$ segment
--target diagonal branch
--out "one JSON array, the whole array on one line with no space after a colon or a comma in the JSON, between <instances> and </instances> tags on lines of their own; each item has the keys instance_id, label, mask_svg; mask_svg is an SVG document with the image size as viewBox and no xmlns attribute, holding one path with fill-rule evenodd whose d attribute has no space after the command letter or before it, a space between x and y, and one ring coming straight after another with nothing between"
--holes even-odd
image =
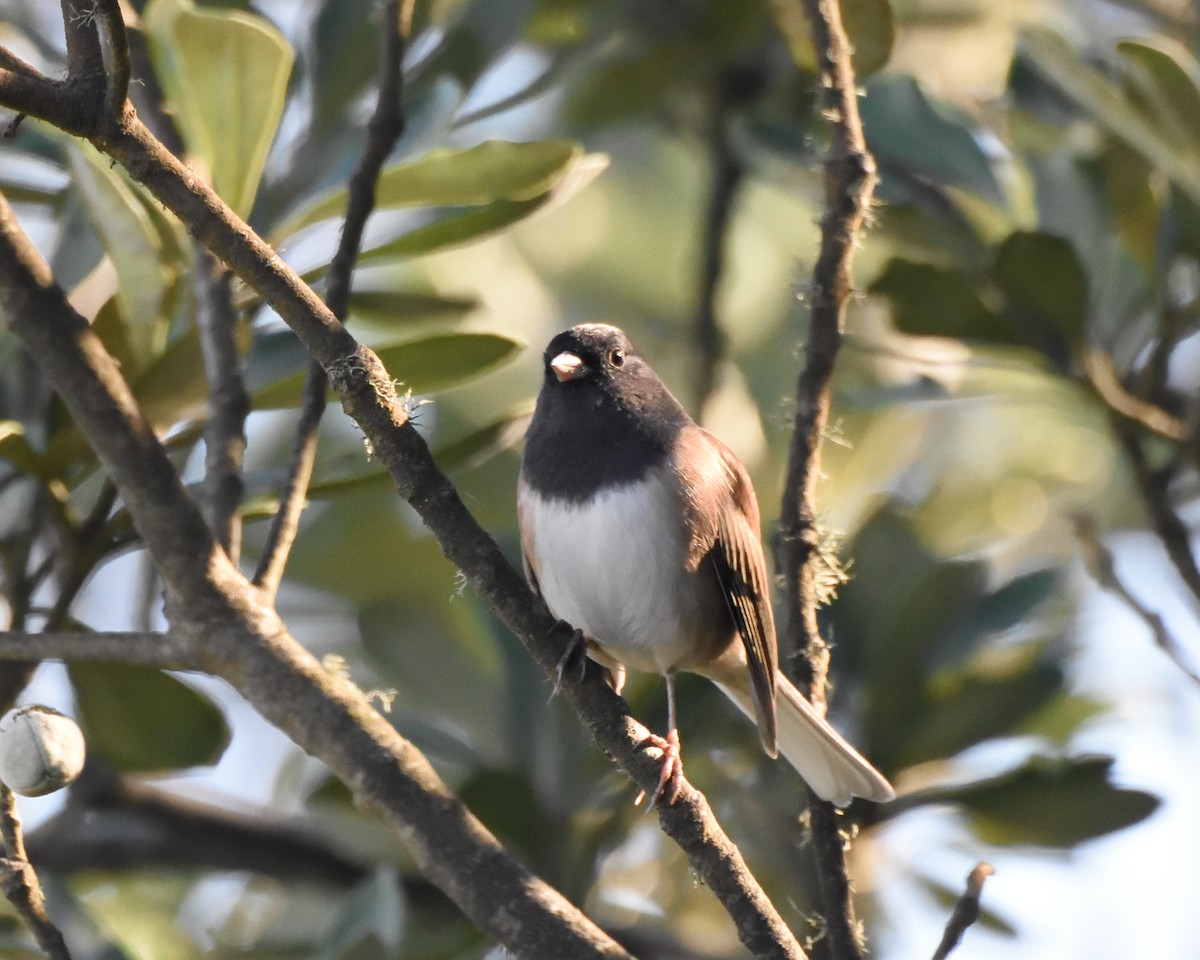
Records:
<instances>
[{"instance_id":1,"label":"diagonal branch","mask_svg":"<svg viewBox=\"0 0 1200 960\"><path fill-rule=\"evenodd\" d=\"M876 181L875 163L867 148L858 111L856 81L838 0L802 0L817 58L825 115L830 119L831 149L825 164L825 211L822 217L820 248L812 279L809 336L797 385L797 402L780 518L780 555L787 590L789 665L798 685L819 710L825 711L829 647L821 635L818 620L821 565L817 502L821 445L828 422L834 366L841 345L846 307L852 291L851 262ZM863 952L853 906L838 811L809 792L814 851L830 953L837 960L858 960Z\"/></svg>"},{"instance_id":2,"label":"diagonal branch","mask_svg":"<svg viewBox=\"0 0 1200 960\"><path fill-rule=\"evenodd\" d=\"M385 8L380 61L379 91L373 116L369 122L363 154L348 186L347 208L339 243L326 275L326 304L335 318L344 323L348 308L352 277L367 220L374 208L378 178L382 167L405 127L402 62L411 29L414 0L389 0ZM320 364L313 360L309 366L293 448L293 452L278 507L253 581L271 597L277 592L295 536L316 457L318 428L326 406L326 375Z\"/></svg>"}]
</instances>

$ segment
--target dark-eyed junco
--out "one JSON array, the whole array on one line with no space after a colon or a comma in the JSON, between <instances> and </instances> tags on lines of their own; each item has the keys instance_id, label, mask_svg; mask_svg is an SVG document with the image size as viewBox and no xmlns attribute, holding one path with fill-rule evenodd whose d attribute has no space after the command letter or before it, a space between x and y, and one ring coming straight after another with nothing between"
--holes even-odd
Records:
<instances>
[{"instance_id":1,"label":"dark-eyed junco","mask_svg":"<svg viewBox=\"0 0 1200 960\"><path fill-rule=\"evenodd\" d=\"M879 802L894 798L888 781L824 720L778 670L776 639L755 494L744 466L720 440L696 425L620 329L604 324L581 324L554 337L545 353L545 378L527 435L518 490L518 513L527 577L555 615L576 628L575 648L607 668L619 693L626 667L663 674L667 684L669 720L668 738L651 738L664 754L658 799L673 803L682 777L673 676L681 670L708 677L757 723L765 751L774 758L780 751L820 797L845 806L855 795Z\"/></svg>"}]
</instances>

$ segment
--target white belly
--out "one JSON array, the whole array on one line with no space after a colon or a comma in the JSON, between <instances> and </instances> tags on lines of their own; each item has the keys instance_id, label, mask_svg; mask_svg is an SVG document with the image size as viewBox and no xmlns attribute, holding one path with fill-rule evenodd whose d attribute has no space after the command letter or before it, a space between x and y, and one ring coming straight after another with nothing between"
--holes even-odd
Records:
<instances>
[{"instance_id":1,"label":"white belly","mask_svg":"<svg viewBox=\"0 0 1200 960\"><path fill-rule=\"evenodd\" d=\"M686 665L694 653L698 634L711 627L711 594L701 573L687 571L683 526L670 520L680 515L677 495L658 473L646 480L609 491L585 505L542 498L526 488L522 492L522 507L540 589L551 611L598 643L608 656L635 669L664 673Z\"/></svg>"}]
</instances>

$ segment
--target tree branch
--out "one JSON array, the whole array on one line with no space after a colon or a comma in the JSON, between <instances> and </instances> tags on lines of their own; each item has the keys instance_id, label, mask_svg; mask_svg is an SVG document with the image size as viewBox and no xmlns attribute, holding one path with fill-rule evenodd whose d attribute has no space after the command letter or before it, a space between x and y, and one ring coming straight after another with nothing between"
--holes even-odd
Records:
<instances>
[{"instance_id":1,"label":"tree branch","mask_svg":"<svg viewBox=\"0 0 1200 960\"><path fill-rule=\"evenodd\" d=\"M738 81L724 75L719 79L708 142L710 155L709 195L702 236L702 267L698 302L693 327L698 353L697 373L693 407L698 421L702 421L705 407L715 388L717 372L724 350L724 341L716 311L717 294L725 265L725 252L733 211L745 171L731 141L729 128L731 92L728 87Z\"/></svg>"},{"instance_id":2,"label":"tree branch","mask_svg":"<svg viewBox=\"0 0 1200 960\"><path fill-rule=\"evenodd\" d=\"M846 306L851 293L851 261L876 181L875 165L865 143L857 103L857 90L850 49L837 0L802 0L823 86L823 109L831 124L831 151L825 165L826 208L821 221L821 243L812 278L809 336L797 385L797 403L781 510L780 552L787 593L790 673L819 711L825 712L829 649L818 628L820 535L817 524L817 491L823 435L828 422L834 364L841 345ZM830 951L835 960L858 960L863 954L845 865L845 850L837 810L808 791L815 858Z\"/></svg>"},{"instance_id":3,"label":"tree branch","mask_svg":"<svg viewBox=\"0 0 1200 960\"><path fill-rule=\"evenodd\" d=\"M164 669L187 670L196 669L198 663L176 636L153 632L84 632L51 630L37 633L14 631L0 631L0 661L22 660L33 657L43 660L61 660L69 662L115 662L160 667Z\"/></svg>"},{"instance_id":4,"label":"tree branch","mask_svg":"<svg viewBox=\"0 0 1200 960\"><path fill-rule=\"evenodd\" d=\"M326 275L326 304L337 321L346 321L352 278L367 221L374 208L378 178L382 167L405 127L402 61L410 33L414 0L389 0L384 11L384 24L390 26L382 31L378 92L375 109L368 125L363 154L348 186L347 208L339 243ZM309 366L291 459L278 507L253 581L271 597L277 592L295 536L316 457L318 428L324 412L327 377L321 365L313 360Z\"/></svg>"},{"instance_id":5,"label":"tree branch","mask_svg":"<svg viewBox=\"0 0 1200 960\"><path fill-rule=\"evenodd\" d=\"M250 871L291 883L308 882L346 888L366 876L369 866L348 857L310 830L267 816L242 813L200 802L117 775L90 762L73 786L67 807L26 838L31 862L59 874L84 871L158 868Z\"/></svg>"},{"instance_id":6,"label":"tree branch","mask_svg":"<svg viewBox=\"0 0 1200 960\"><path fill-rule=\"evenodd\" d=\"M4 856L0 861L0 889L32 931L38 944L50 960L70 960L70 954L61 932L46 913L43 893L36 874L27 857L14 795L6 785L0 783L0 830L4 843Z\"/></svg>"},{"instance_id":7,"label":"tree branch","mask_svg":"<svg viewBox=\"0 0 1200 960\"><path fill-rule=\"evenodd\" d=\"M964 933L978 918L980 910L980 901L985 882L995 871L991 865L985 862L980 862L972 870L968 876L965 890L956 903L945 928L942 939L931 960L945 960L960 942Z\"/></svg>"},{"instance_id":8,"label":"tree branch","mask_svg":"<svg viewBox=\"0 0 1200 960\"><path fill-rule=\"evenodd\" d=\"M205 505L209 527L235 566L240 558L242 527L239 511L244 489L242 470L246 443L245 422L250 410L250 400L241 375L241 360L236 341L237 312L233 302L231 275L205 248L197 244L194 277L196 321L209 391L209 416L204 428L205 446Z\"/></svg>"}]
</instances>

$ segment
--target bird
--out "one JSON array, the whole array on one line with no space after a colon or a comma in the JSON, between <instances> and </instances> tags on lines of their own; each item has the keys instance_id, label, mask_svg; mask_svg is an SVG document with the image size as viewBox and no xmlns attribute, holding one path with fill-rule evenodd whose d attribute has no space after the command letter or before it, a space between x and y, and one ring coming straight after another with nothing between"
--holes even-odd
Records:
<instances>
[{"instance_id":1,"label":"bird","mask_svg":"<svg viewBox=\"0 0 1200 960\"><path fill-rule=\"evenodd\" d=\"M641 745L659 749L663 763L654 803L674 804L681 788L682 770L675 690L676 673L694 673L713 681L757 726L764 751L773 758L781 753L819 797L845 807L855 795L879 803L895 798L891 784L816 711L800 691L779 671L777 645L756 497L746 468L719 438L697 425L621 329L604 323L583 323L557 334L544 351L544 377L526 435L517 489L517 509L525 578L556 618L574 628L559 665L559 677L585 656L605 667L613 689L620 694L627 668L660 674L666 679L668 736L650 735Z\"/></svg>"}]
</instances>

